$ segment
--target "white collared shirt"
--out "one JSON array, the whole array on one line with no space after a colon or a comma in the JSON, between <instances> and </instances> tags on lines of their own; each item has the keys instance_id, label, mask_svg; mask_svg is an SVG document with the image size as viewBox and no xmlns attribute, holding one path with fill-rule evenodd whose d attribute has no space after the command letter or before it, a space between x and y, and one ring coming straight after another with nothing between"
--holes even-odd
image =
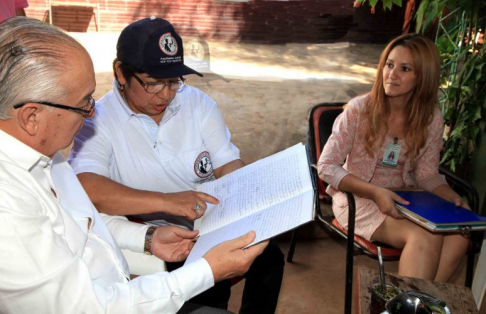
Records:
<instances>
[{"instance_id":1,"label":"white collared shirt","mask_svg":"<svg viewBox=\"0 0 486 314\"><path fill-rule=\"evenodd\" d=\"M204 259L199 260L195 266L189 265L170 273L162 272L147 276L141 276L129 282L129 269L115 239L132 247L140 252L143 248L143 240L147 226L107 216L107 225L93 206L66 160L59 153L51 160L4 132L0 130L0 304L0 313L175 313L185 301L214 285L211 269ZM114 238L106 226L127 232L116 232ZM122 237L136 238L122 241Z\"/></svg>"},{"instance_id":2,"label":"white collared shirt","mask_svg":"<svg viewBox=\"0 0 486 314\"><path fill-rule=\"evenodd\" d=\"M84 126L75 139L74 149L69 160L76 174L88 172L104 176L128 187L140 190L172 193L196 189L197 184L214 178L213 170L239 158L239 150L231 143L229 131L215 102L202 92L194 87L186 86L178 93L167 108L159 125L155 140L150 131L152 129L150 123L157 125L147 115L133 113L114 85L113 89L97 102L97 111L94 117L86 120ZM192 228L192 222L184 218L159 213L140 216L143 221L156 221L161 224L165 222Z\"/></svg>"}]
</instances>

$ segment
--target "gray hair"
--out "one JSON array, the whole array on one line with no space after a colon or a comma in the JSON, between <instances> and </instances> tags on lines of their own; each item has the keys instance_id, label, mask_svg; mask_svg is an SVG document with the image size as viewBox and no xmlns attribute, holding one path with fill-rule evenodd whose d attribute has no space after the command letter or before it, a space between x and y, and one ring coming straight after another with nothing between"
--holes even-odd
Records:
<instances>
[{"instance_id":1,"label":"gray hair","mask_svg":"<svg viewBox=\"0 0 486 314\"><path fill-rule=\"evenodd\" d=\"M55 27L35 19L23 17L18 17L5 20L0 25L0 120L10 119L9 112L14 105L30 101L44 101L65 95L65 91L59 81L59 74L63 72L67 63L66 54L62 48L72 48L86 51L77 41L59 29Z\"/></svg>"}]
</instances>

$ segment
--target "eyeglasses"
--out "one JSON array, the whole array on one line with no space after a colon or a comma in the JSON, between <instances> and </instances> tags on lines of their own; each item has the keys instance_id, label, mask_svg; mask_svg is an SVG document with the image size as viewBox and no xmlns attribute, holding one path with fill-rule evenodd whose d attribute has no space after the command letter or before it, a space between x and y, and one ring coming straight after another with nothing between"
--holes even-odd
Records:
<instances>
[{"instance_id":1,"label":"eyeglasses","mask_svg":"<svg viewBox=\"0 0 486 314\"><path fill-rule=\"evenodd\" d=\"M145 82L136 75L134 73L134 78L142 85L147 93L154 94L158 93L164 90L166 86L172 91L177 91L181 89L184 85L185 79L183 78L179 79L181 80L174 81L170 81L166 83L162 82Z\"/></svg>"},{"instance_id":2,"label":"eyeglasses","mask_svg":"<svg viewBox=\"0 0 486 314\"><path fill-rule=\"evenodd\" d=\"M51 107L67 110L75 112L80 114L85 118L89 118L93 116L94 115L95 107L95 100L91 97L90 97L87 104L84 106L79 108L58 104L53 103L45 101L29 101L15 105L12 107L15 109L21 108L23 106L28 103L35 103Z\"/></svg>"}]
</instances>

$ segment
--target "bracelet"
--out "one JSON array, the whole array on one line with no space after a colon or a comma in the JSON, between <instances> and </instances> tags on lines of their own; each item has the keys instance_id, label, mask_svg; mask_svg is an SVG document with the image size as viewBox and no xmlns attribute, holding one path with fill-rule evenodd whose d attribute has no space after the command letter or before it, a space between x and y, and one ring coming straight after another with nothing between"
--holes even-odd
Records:
<instances>
[{"instance_id":1,"label":"bracelet","mask_svg":"<svg viewBox=\"0 0 486 314\"><path fill-rule=\"evenodd\" d=\"M156 227L149 227L147 230L145 237L144 248L144 253L147 255L152 255L151 249L152 239L153 239L153 235L156 229Z\"/></svg>"}]
</instances>

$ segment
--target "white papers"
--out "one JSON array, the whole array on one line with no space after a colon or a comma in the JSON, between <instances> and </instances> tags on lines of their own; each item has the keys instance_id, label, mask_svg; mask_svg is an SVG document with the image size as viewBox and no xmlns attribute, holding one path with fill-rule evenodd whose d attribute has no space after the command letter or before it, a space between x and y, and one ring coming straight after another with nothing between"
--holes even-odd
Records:
<instances>
[{"instance_id":1,"label":"white papers","mask_svg":"<svg viewBox=\"0 0 486 314\"><path fill-rule=\"evenodd\" d=\"M314 192L311 180L305 147L300 143L292 147L240 169L217 180L205 183L199 186L198 190L214 196L221 201L217 206L209 204L208 209L203 217L195 222L195 229L200 231L200 236L186 262L194 261L201 257L210 249L221 242L238 237L252 230L256 232L257 237L251 245L265 240L313 220L313 213Z\"/></svg>"}]
</instances>

